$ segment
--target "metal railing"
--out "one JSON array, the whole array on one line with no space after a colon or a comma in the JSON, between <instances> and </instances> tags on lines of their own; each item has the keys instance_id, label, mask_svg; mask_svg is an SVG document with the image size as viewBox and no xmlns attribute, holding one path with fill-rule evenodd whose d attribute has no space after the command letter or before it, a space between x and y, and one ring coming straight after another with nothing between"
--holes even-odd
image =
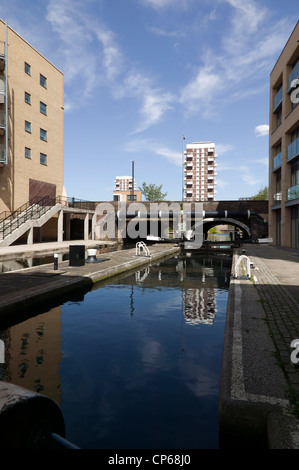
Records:
<instances>
[{"instance_id":1,"label":"metal railing","mask_svg":"<svg viewBox=\"0 0 299 470\"><path fill-rule=\"evenodd\" d=\"M95 210L97 204L96 202L77 199L73 197L69 197L59 196L56 199L58 204L59 203L65 206L71 208L86 210Z\"/></svg>"},{"instance_id":2,"label":"metal railing","mask_svg":"<svg viewBox=\"0 0 299 470\"><path fill-rule=\"evenodd\" d=\"M96 203L94 202L81 200L73 198L61 196L57 196L55 199L48 196L40 197L37 196L13 211L3 211L0 215L0 239L2 240L18 228L24 223L29 220L37 219L43 215L49 210L57 204L70 208L88 210L95 210Z\"/></svg>"},{"instance_id":3,"label":"metal railing","mask_svg":"<svg viewBox=\"0 0 299 470\"><path fill-rule=\"evenodd\" d=\"M14 231L27 221L36 218L36 219L40 217L56 204L56 199L46 196L41 198L37 197L33 198L29 201L15 210L16 211L11 212L0 221L0 238L3 239Z\"/></svg>"}]
</instances>

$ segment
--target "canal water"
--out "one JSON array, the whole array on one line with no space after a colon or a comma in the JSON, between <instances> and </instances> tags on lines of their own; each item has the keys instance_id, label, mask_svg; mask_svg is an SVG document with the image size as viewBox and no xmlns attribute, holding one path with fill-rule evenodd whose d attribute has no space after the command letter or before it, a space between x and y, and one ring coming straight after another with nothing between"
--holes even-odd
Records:
<instances>
[{"instance_id":1,"label":"canal water","mask_svg":"<svg viewBox=\"0 0 299 470\"><path fill-rule=\"evenodd\" d=\"M201 254L183 252L182 254L94 286L93 290L65 303L1 331L0 336L6 343L5 365L0 365L0 379L14 383L50 396L60 405L66 424L66 438L81 448L106 449L218 449L218 406L222 353L231 262L231 258L224 255L205 256Z\"/></svg>"}]
</instances>

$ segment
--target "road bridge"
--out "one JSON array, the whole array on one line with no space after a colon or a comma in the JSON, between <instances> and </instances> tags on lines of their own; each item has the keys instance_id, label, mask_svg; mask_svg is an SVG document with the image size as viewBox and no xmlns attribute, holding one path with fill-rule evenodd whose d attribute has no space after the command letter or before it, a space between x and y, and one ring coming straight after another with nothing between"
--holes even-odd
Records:
<instances>
[{"instance_id":1,"label":"road bridge","mask_svg":"<svg viewBox=\"0 0 299 470\"><path fill-rule=\"evenodd\" d=\"M169 222L169 227L170 231L174 229L174 219L184 213L189 227L193 230L202 230L206 240L209 229L219 225L228 225L233 226L236 231L241 232L241 238L248 240L254 240L268 237L268 201L257 201L247 200L245 201L205 201L201 203L183 203L179 201L162 201L158 203L153 202L125 203L120 204L116 202L100 203L96 210L97 216L97 226L102 217L110 213L115 218L117 229L122 225L123 231L126 234L121 237L128 242L131 238L145 240L147 236L151 234L161 237L166 235L162 232L165 228L165 220ZM134 222L134 237L130 237L130 230L126 230ZM139 228L138 225L143 226L138 233ZM155 234L151 233L155 226Z\"/></svg>"}]
</instances>

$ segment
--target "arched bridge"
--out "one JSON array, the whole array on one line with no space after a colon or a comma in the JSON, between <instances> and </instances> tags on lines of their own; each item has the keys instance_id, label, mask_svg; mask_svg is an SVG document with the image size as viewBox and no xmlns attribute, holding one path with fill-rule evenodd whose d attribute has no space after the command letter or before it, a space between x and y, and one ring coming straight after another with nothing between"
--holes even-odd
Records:
<instances>
[{"instance_id":1,"label":"arched bridge","mask_svg":"<svg viewBox=\"0 0 299 470\"><path fill-rule=\"evenodd\" d=\"M163 237L163 217L168 217L170 222L170 227L172 227L172 220L176 214L186 213L189 220L189 227L196 231L200 213L200 224L205 238L207 238L207 233L212 227L220 225L228 225L233 226L241 231L243 240L254 240L268 237L268 201L258 201L250 200L240 201L216 201L197 203L186 203L170 201L165 201L158 203L142 202L138 203L127 203L122 205L120 211L120 206L117 202L107 203L107 206L113 205L118 228L122 219L123 228L125 220L125 228L134 223L135 235L138 230L138 224L143 225L143 230L140 231L138 238L145 239L148 235L152 234L152 222L156 221L156 231L155 235ZM130 239L130 232L121 238ZM97 216L99 221L104 215L104 212Z\"/></svg>"}]
</instances>

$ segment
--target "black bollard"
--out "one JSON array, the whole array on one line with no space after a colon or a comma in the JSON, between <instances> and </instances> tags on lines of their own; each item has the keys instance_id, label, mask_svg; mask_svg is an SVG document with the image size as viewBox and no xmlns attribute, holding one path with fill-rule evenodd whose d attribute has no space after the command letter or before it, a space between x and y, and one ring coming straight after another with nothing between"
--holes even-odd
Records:
<instances>
[{"instance_id":1,"label":"black bollard","mask_svg":"<svg viewBox=\"0 0 299 470\"><path fill-rule=\"evenodd\" d=\"M58 254L54 254L54 270L58 270Z\"/></svg>"},{"instance_id":2,"label":"black bollard","mask_svg":"<svg viewBox=\"0 0 299 470\"><path fill-rule=\"evenodd\" d=\"M36 449L79 448L65 440L65 425L62 413L58 405L50 398L28 390L16 385L0 381L0 450L17 449Z\"/></svg>"}]
</instances>

